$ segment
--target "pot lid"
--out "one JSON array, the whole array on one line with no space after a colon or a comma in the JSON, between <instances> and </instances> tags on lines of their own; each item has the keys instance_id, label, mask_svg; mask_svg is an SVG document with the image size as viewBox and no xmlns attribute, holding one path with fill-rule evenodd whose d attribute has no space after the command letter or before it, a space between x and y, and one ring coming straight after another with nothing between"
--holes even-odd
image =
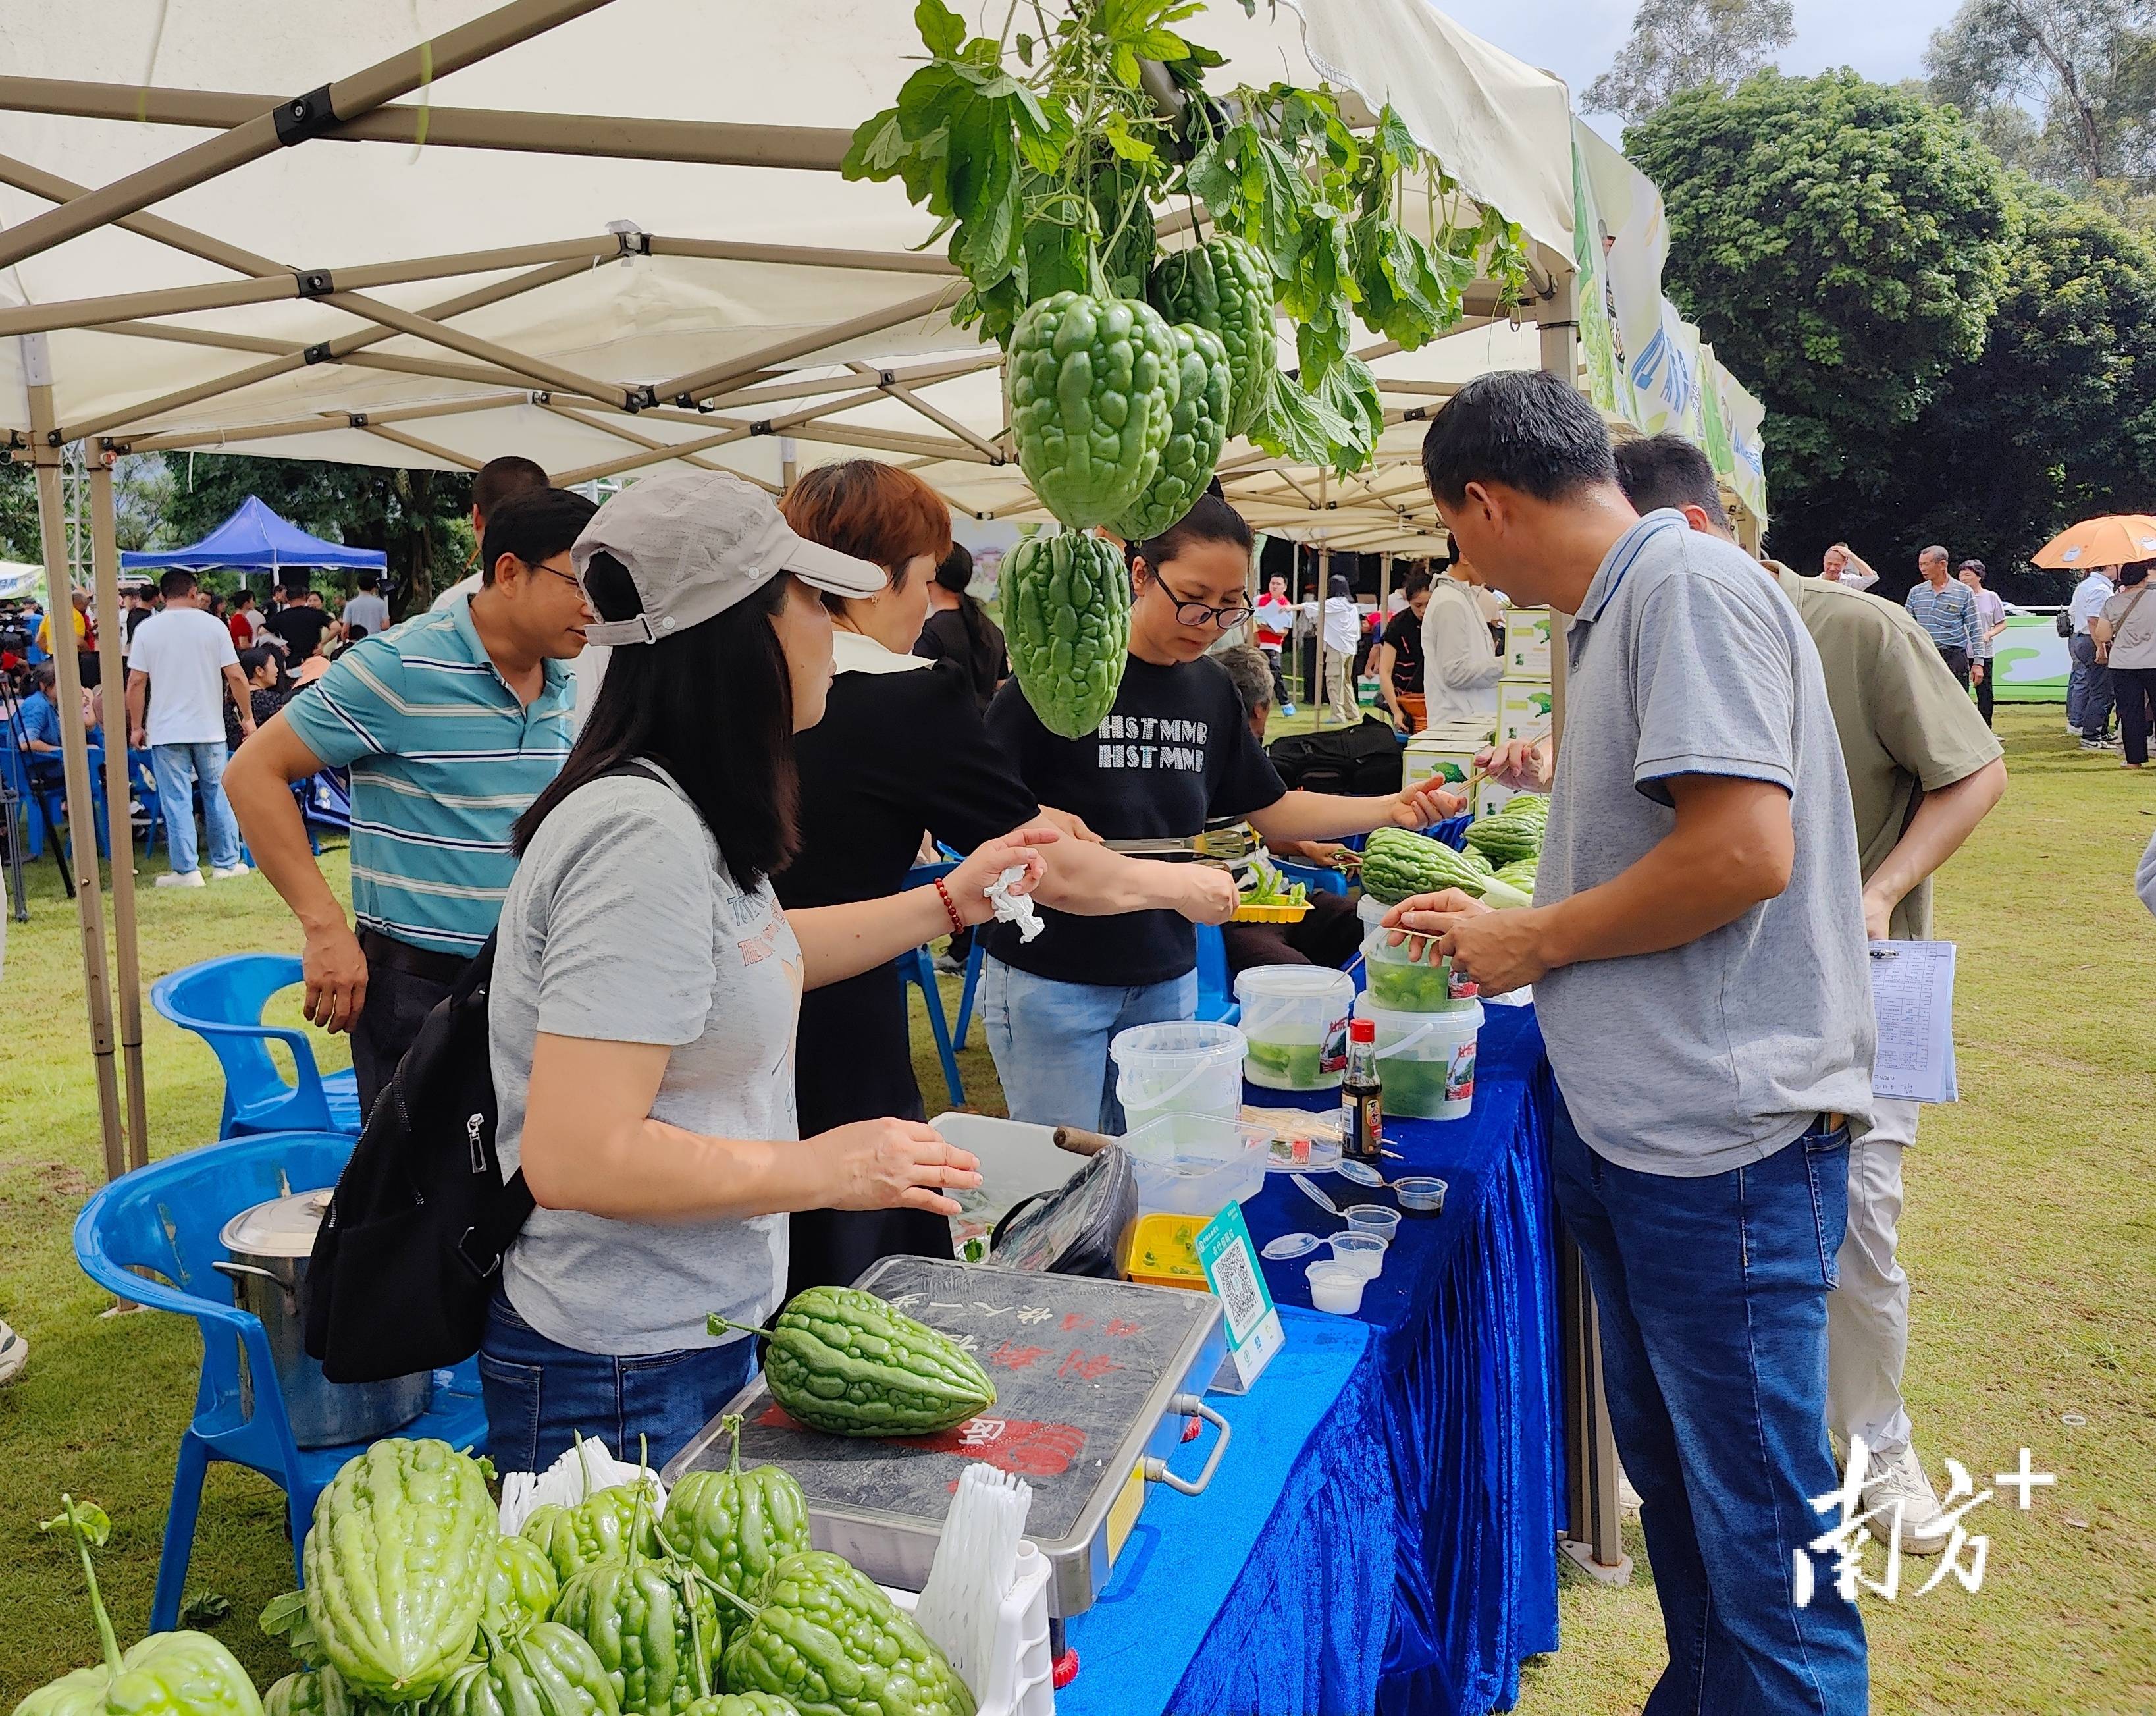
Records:
<instances>
[{"instance_id":1,"label":"pot lid","mask_svg":"<svg viewBox=\"0 0 2156 1716\"><path fill-rule=\"evenodd\" d=\"M331 1189L326 1187L270 1200L239 1212L228 1220L220 1233L220 1242L228 1252L275 1258L305 1258L311 1253L316 1234L331 1199Z\"/></svg>"}]
</instances>

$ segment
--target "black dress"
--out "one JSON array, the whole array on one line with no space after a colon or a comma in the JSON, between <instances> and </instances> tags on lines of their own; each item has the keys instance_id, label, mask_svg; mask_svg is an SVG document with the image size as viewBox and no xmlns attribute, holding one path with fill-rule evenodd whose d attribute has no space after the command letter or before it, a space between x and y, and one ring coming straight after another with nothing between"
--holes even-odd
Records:
<instances>
[{"instance_id":1,"label":"black dress","mask_svg":"<svg viewBox=\"0 0 2156 1716\"><path fill-rule=\"evenodd\" d=\"M793 908L838 905L899 891L927 832L963 853L1034 819L1038 807L1005 758L989 741L964 675L950 664L891 672L840 671L834 680L822 722L797 736L802 848L793 865L773 880L783 905ZM796 1058L798 1128L804 1138L847 1123L880 1117L926 1117L911 1059L905 989L895 962L803 996ZM947 1219L926 1211L799 1212L792 1218L788 1295L814 1284L850 1285L873 1261L888 1255L950 1255Z\"/></svg>"}]
</instances>

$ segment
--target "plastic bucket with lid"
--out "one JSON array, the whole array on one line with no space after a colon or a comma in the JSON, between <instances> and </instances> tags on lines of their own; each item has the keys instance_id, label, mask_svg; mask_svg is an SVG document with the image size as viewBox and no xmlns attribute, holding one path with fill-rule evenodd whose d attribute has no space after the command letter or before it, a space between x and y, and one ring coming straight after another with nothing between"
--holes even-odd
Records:
<instances>
[{"instance_id":1,"label":"plastic bucket with lid","mask_svg":"<svg viewBox=\"0 0 2156 1716\"><path fill-rule=\"evenodd\" d=\"M1162 1115L1187 1115L1233 1121L1240 1110L1245 1038L1236 1027L1214 1023L1183 1020L1135 1026L1117 1033L1110 1044L1110 1056L1117 1070L1116 1096L1124 1114L1127 1132L1136 1133Z\"/></svg>"},{"instance_id":2,"label":"plastic bucket with lid","mask_svg":"<svg viewBox=\"0 0 2156 1716\"><path fill-rule=\"evenodd\" d=\"M1362 944L1368 991L1374 1007L1394 1012L1436 1013L1461 1010L1474 1004L1471 997L1454 998L1450 958L1437 954L1431 938L1415 935L1395 946L1390 939L1396 932L1378 928L1366 936Z\"/></svg>"},{"instance_id":3,"label":"plastic bucket with lid","mask_svg":"<svg viewBox=\"0 0 2156 1716\"><path fill-rule=\"evenodd\" d=\"M1240 1027L1248 1046L1243 1074L1252 1084L1297 1092L1337 1087L1345 1065L1347 1024L1353 998L1353 980L1345 973L1309 965L1273 965L1248 968L1237 976L1235 991L1242 1012Z\"/></svg>"},{"instance_id":4,"label":"plastic bucket with lid","mask_svg":"<svg viewBox=\"0 0 2156 1716\"><path fill-rule=\"evenodd\" d=\"M1373 1021L1383 1103L1386 1114L1446 1121L1466 1116L1472 1104L1476 1040L1483 1015L1480 1003L1440 1013L1395 1011L1376 1005L1368 994L1358 998L1354 1016Z\"/></svg>"}]
</instances>

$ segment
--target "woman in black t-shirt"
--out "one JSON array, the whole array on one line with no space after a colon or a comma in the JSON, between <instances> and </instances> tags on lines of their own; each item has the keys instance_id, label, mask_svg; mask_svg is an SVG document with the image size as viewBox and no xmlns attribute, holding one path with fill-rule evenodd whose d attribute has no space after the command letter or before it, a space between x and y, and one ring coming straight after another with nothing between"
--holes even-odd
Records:
<instances>
[{"instance_id":1,"label":"woman in black t-shirt","mask_svg":"<svg viewBox=\"0 0 2156 1716\"><path fill-rule=\"evenodd\" d=\"M1253 537L1246 523L1222 497L1209 494L1168 531L1127 549L1133 587L1130 654L1115 706L1094 733L1074 741L1053 734L1039 721L1015 682L1006 684L990 708L987 727L1035 797L1075 814L1107 840L1196 836L1209 818L1245 817L1267 841L1322 840L1389 825L1419 829L1457 812L1463 801L1425 783L1397 795L1363 799L1286 789L1252 733L1228 672L1206 655L1223 633L1250 618L1247 585ZM1027 943L1008 925L988 926L980 1005L1012 1118L1120 1132L1123 1123L1106 1049L1114 1033L1132 1025L1192 1018L1196 1004L1195 942L1189 923L1157 910L1077 926L1053 909L1042 912L1047 931Z\"/></svg>"},{"instance_id":2,"label":"woman in black t-shirt","mask_svg":"<svg viewBox=\"0 0 2156 1716\"><path fill-rule=\"evenodd\" d=\"M978 708L984 712L1009 670L1004 635L981 603L968 593L973 570L973 555L963 545L954 542L937 568L927 588L929 612L912 653L932 661L945 660L955 664L969 686Z\"/></svg>"},{"instance_id":3,"label":"woman in black t-shirt","mask_svg":"<svg viewBox=\"0 0 2156 1716\"><path fill-rule=\"evenodd\" d=\"M891 465L860 460L819 467L800 478L780 504L788 522L802 537L886 568L891 586L867 599L824 599L834 614L834 674L822 721L795 738L799 785L799 855L773 883L788 910L874 898L899 891L927 835L960 850L973 850L983 830L998 835L1040 819L1057 823L1065 837L1041 849L1049 867L1035 894L1081 914L1154 909L1218 922L1234 911L1235 888L1221 873L1124 857L1084 838L1078 820L1043 809L986 733L968 680L952 663L931 663L910 651L921 630L930 574L951 547L948 506L917 476ZM795 1065L798 1119L804 1137L861 1118L926 1117L911 1061L904 988L896 963L887 963L803 996ZM877 1258L891 1254L950 1255L947 1219L913 1210L813 1211L793 1216L789 1288L852 1282Z\"/></svg>"},{"instance_id":4,"label":"woman in black t-shirt","mask_svg":"<svg viewBox=\"0 0 2156 1716\"><path fill-rule=\"evenodd\" d=\"M1411 736L1426 725L1421 634L1423 619L1430 602L1431 579L1429 572L1419 568L1407 575L1401 588L1408 604L1389 619L1383 630L1378 652L1379 691L1398 728Z\"/></svg>"}]
</instances>

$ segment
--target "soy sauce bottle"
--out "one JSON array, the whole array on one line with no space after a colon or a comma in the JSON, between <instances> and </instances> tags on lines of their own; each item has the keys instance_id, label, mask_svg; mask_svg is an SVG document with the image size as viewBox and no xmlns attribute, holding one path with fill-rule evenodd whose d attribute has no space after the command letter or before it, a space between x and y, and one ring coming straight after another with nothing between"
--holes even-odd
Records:
<instances>
[{"instance_id":1,"label":"soy sauce bottle","mask_svg":"<svg viewBox=\"0 0 2156 1716\"><path fill-rule=\"evenodd\" d=\"M1374 1020L1357 1018L1350 1023L1348 1058L1342 1081L1342 1155L1374 1164L1380 1161L1383 1125L1382 1092L1374 1042Z\"/></svg>"}]
</instances>

